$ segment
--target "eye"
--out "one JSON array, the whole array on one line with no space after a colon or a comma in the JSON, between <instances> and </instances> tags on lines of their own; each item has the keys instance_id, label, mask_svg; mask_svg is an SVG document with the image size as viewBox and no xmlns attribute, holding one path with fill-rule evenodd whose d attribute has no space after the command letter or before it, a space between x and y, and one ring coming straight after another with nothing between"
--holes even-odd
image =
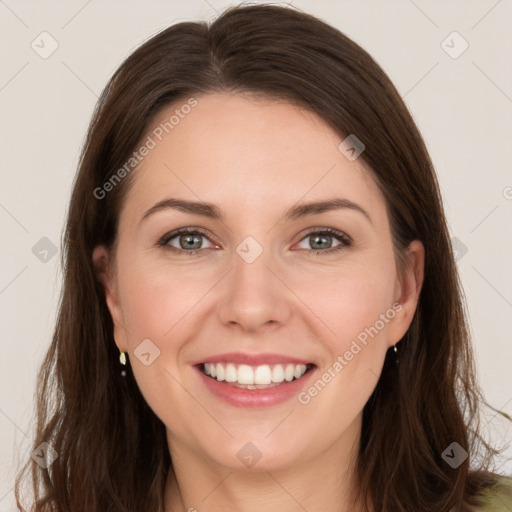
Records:
<instances>
[{"instance_id":1,"label":"eye","mask_svg":"<svg viewBox=\"0 0 512 512\"><path fill-rule=\"evenodd\" d=\"M198 228L182 228L164 235L159 241L157 245L168 248L173 251L177 251L189 255L195 255L208 248L219 246L212 244L208 247L203 247L203 240L208 238L205 232ZM310 240L308 251L316 255L335 252L351 245L352 242L349 236L339 231L329 228L320 229L316 228L309 231L299 244L305 241ZM338 245L332 246L333 239L338 240Z\"/></svg>"},{"instance_id":2,"label":"eye","mask_svg":"<svg viewBox=\"0 0 512 512\"><path fill-rule=\"evenodd\" d=\"M342 249L351 245L351 239L345 234L331 228L325 228L320 230L316 229L311 231L302 239L300 243L310 240L309 244L314 254L327 253L325 252L331 253ZM339 244L333 247L332 244L333 239L337 240Z\"/></svg>"},{"instance_id":3,"label":"eye","mask_svg":"<svg viewBox=\"0 0 512 512\"><path fill-rule=\"evenodd\" d=\"M208 240L205 233L197 228L183 228L164 235L157 244L160 246L164 246L168 247L172 250L183 251L190 255L191 254L196 254L206 248L202 246L204 239ZM173 243L169 243L175 239L177 240Z\"/></svg>"}]
</instances>

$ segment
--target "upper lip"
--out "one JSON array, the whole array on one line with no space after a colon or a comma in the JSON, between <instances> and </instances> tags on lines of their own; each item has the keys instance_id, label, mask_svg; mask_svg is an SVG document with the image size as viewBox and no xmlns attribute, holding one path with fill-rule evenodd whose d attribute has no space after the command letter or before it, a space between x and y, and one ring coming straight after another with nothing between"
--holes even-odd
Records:
<instances>
[{"instance_id":1,"label":"upper lip","mask_svg":"<svg viewBox=\"0 0 512 512\"><path fill-rule=\"evenodd\" d=\"M256 366L270 364L312 364L310 361L286 355L270 353L265 353L253 354L237 352L207 356L191 364L196 365L207 363L214 363L221 362L240 364L245 364L251 366Z\"/></svg>"}]
</instances>

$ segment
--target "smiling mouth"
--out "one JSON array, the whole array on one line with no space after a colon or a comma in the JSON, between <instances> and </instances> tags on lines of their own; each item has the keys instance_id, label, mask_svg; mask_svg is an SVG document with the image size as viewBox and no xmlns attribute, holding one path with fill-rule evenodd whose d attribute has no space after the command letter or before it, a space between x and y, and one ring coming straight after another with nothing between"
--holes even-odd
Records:
<instances>
[{"instance_id":1,"label":"smiling mouth","mask_svg":"<svg viewBox=\"0 0 512 512\"><path fill-rule=\"evenodd\" d=\"M234 387L249 389L265 389L282 385L297 380L301 378L316 366L313 364L272 364L253 366L244 364L224 363L203 363L198 366L201 372L211 379L228 384Z\"/></svg>"}]
</instances>

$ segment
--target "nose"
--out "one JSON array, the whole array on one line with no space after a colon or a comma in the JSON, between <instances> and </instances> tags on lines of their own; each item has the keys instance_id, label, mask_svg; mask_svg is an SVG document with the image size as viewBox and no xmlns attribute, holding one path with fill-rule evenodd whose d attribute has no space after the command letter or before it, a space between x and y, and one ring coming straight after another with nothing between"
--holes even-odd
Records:
<instances>
[{"instance_id":1,"label":"nose","mask_svg":"<svg viewBox=\"0 0 512 512\"><path fill-rule=\"evenodd\" d=\"M233 267L222 283L222 296L219 302L218 311L219 320L225 325L232 327L236 326L240 329L247 332L270 328L277 328L288 321L292 313L293 292L286 286L286 281L279 271L279 266L273 261L269 250L263 250L260 256L250 262L235 252L233 256Z\"/></svg>"}]
</instances>

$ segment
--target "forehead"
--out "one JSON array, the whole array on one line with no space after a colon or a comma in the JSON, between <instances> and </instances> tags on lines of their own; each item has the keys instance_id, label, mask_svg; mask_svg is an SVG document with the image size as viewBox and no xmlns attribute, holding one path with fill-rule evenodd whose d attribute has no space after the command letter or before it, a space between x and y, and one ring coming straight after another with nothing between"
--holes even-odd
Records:
<instances>
[{"instance_id":1,"label":"forehead","mask_svg":"<svg viewBox=\"0 0 512 512\"><path fill-rule=\"evenodd\" d=\"M154 141L154 146L135 170L134 182L124 204L135 206L129 210L141 210L168 195L221 204L228 204L257 212L263 204L267 206L321 199L339 195L367 204L369 210L382 206L383 198L369 171L364 167L361 160L349 161L338 148L342 138L319 116L307 110L283 101L250 97L245 95L216 93L194 97L196 104L190 108L181 108L189 103L184 99L162 110L155 119L147 135Z\"/></svg>"}]
</instances>

